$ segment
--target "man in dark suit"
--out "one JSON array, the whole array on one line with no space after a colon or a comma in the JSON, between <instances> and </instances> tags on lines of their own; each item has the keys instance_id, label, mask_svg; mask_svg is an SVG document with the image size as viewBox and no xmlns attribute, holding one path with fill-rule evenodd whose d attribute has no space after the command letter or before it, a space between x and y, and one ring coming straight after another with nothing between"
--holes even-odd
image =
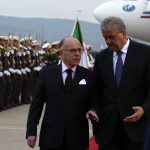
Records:
<instances>
[{"instance_id":1,"label":"man in dark suit","mask_svg":"<svg viewBox=\"0 0 150 150\"><path fill-rule=\"evenodd\" d=\"M98 125L93 121L94 132L95 138L99 144L99 150L141 150L143 143L148 122L148 118L150 117L150 47L146 45L135 42L129 39L126 34L126 30L125 25L122 19L115 17L107 17L101 24L101 29L107 45L108 47L97 55L95 62L95 83L93 107L87 114L87 118L93 116L95 117L97 113L99 117Z\"/></svg>"},{"instance_id":2,"label":"man in dark suit","mask_svg":"<svg viewBox=\"0 0 150 150\"><path fill-rule=\"evenodd\" d=\"M78 40L71 37L65 37L60 43L60 55L62 62L60 65L54 65L43 70L40 75L38 84L33 101L30 108L29 113L27 124L27 132L26 136L28 145L32 148L34 148L37 136L37 126L39 122L43 108L44 103L46 104L45 109L44 115L41 128L39 144L41 150L84 150L88 148L89 140L89 132L88 121L86 118L86 114L89 109L90 101L91 86L93 79L93 73L79 65L80 60L82 52L82 48L80 43Z\"/></svg>"}]
</instances>

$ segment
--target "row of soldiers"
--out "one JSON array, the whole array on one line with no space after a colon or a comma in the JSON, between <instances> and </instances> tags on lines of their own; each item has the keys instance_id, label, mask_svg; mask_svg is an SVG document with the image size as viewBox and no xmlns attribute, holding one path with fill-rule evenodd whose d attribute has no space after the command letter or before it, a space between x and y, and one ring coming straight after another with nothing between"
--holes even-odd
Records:
<instances>
[{"instance_id":1,"label":"row of soldiers","mask_svg":"<svg viewBox=\"0 0 150 150\"><path fill-rule=\"evenodd\" d=\"M10 36L8 37L4 36L0 36L0 92L0 111L4 110L24 104L29 104L31 103L35 88L37 79L40 71L45 67L54 64L58 64L59 58L58 52L59 42L56 42L51 45L48 43L41 45L36 41L33 41L31 37L25 37L20 40L17 36Z\"/></svg>"}]
</instances>

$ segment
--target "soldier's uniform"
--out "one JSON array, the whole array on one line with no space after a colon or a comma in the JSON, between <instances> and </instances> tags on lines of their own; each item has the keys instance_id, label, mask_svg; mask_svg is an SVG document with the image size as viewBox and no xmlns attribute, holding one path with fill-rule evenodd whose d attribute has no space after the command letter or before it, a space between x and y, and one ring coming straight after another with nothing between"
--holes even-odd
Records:
<instances>
[{"instance_id":1,"label":"soldier's uniform","mask_svg":"<svg viewBox=\"0 0 150 150\"><path fill-rule=\"evenodd\" d=\"M58 50L53 47L53 45L48 44L50 43L45 43L42 47L42 48L46 53L45 57L43 63L44 61L45 67L49 67L49 66L58 64L59 59L57 51L58 53Z\"/></svg>"},{"instance_id":2,"label":"soldier's uniform","mask_svg":"<svg viewBox=\"0 0 150 150\"><path fill-rule=\"evenodd\" d=\"M3 59L4 55L3 52L3 48L4 47L0 46L0 92L1 90L0 95L0 111L4 110L5 109L4 104L3 93L4 95L4 80L3 67Z\"/></svg>"},{"instance_id":3,"label":"soldier's uniform","mask_svg":"<svg viewBox=\"0 0 150 150\"><path fill-rule=\"evenodd\" d=\"M21 95L21 103L25 104L29 104L31 102L31 98L30 94L31 86L30 82L31 78L31 71L30 67L31 59L31 46L30 48L32 40L31 37L23 37L25 38L21 40L21 42L24 47L23 57L23 61L22 70L26 71L25 72L24 74L23 72L23 81Z\"/></svg>"},{"instance_id":4,"label":"soldier's uniform","mask_svg":"<svg viewBox=\"0 0 150 150\"><path fill-rule=\"evenodd\" d=\"M31 71L32 69L31 74L31 82L30 80L31 86L31 94L30 92L31 96L32 97L33 97L35 90L37 81L39 74L40 70L41 72L40 61L39 52L40 46L38 42L36 41L35 40L32 44L32 51L31 56L32 60L31 58L32 61L30 65Z\"/></svg>"},{"instance_id":5,"label":"soldier's uniform","mask_svg":"<svg viewBox=\"0 0 150 150\"><path fill-rule=\"evenodd\" d=\"M21 105L21 96L22 82L23 78L22 74L23 74L21 70L22 66L22 58L21 58L23 54L22 50L23 52L23 50L21 46L20 44L18 48L17 46L15 58L16 64L15 68L16 66L16 77L17 81L16 84L15 99L15 104L17 105Z\"/></svg>"},{"instance_id":6,"label":"soldier's uniform","mask_svg":"<svg viewBox=\"0 0 150 150\"><path fill-rule=\"evenodd\" d=\"M4 79L5 83L4 88L4 96L3 94L4 105L6 108L10 108L12 107L11 104L11 90L12 86L11 81L12 83L11 78L11 72L9 71L10 65L10 50L7 44L8 42L8 37L4 38L6 39L3 39L5 42L3 46L4 50L3 48L4 52L4 66L3 64L4 72L3 70L4 75Z\"/></svg>"},{"instance_id":7,"label":"soldier's uniform","mask_svg":"<svg viewBox=\"0 0 150 150\"><path fill-rule=\"evenodd\" d=\"M10 62L10 67L12 68L8 69L12 72L12 85L11 94L12 100L11 105L13 106L17 106L19 105L19 101L20 100L16 99L16 93L19 91L17 91L18 89L17 88L19 80L18 82L18 76L20 76L19 71L15 71L19 69L15 68L17 67L16 60L17 60L16 56L18 47L19 47L19 38L17 36L13 36L12 38L11 36L11 41L12 41L10 46L11 46L10 54L11 52L10 59L11 57Z\"/></svg>"}]
</instances>

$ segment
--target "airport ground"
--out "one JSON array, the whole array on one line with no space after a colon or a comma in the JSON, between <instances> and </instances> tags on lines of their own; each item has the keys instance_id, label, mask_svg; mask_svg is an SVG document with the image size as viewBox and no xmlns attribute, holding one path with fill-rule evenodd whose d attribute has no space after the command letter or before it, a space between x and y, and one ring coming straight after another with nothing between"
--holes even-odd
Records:
<instances>
[{"instance_id":1,"label":"airport ground","mask_svg":"<svg viewBox=\"0 0 150 150\"><path fill-rule=\"evenodd\" d=\"M0 150L30 150L32 149L28 147L26 143L25 136L26 128L26 124L29 107L29 105L24 105L17 107L4 111L0 112ZM34 150L39 150L38 145L38 139L36 145L36 146ZM91 125L90 126L90 137L92 136ZM38 131L39 133L39 128Z\"/></svg>"}]
</instances>

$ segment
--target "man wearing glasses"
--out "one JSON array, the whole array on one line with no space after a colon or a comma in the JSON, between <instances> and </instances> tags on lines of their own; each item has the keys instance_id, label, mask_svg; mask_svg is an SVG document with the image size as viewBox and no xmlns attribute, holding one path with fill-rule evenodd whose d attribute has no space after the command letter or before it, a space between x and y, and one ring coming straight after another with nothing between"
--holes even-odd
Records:
<instances>
[{"instance_id":1,"label":"man wearing glasses","mask_svg":"<svg viewBox=\"0 0 150 150\"><path fill-rule=\"evenodd\" d=\"M60 65L51 66L44 70L40 75L38 84L33 101L30 108L27 125L27 142L30 147L34 148L36 140L37 127L43 108L44 102L46 105L40 135L39 145L41 150L87 150L89 143L89 132L88 121L86 118L86 113L89 109L91 88L93 79L93 74L88 70L78 65L81 58L82 51L82 47L80 43L77 39L71 37L67 37L60 41L60 57L62 61Z\"/></svg>"}]
</instances>

